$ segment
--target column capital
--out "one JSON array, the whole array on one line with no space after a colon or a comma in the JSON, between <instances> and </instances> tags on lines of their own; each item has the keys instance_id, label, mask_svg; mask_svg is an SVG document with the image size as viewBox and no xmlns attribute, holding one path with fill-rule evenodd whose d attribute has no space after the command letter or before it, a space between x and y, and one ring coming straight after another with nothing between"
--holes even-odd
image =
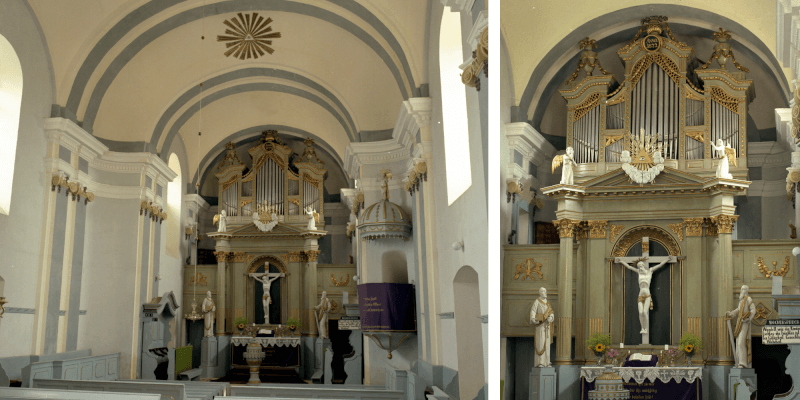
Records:
<instances>
[{"instance_id":1,"label":"column capital","mask_svg":"<svg viewBox=\"0 0 800 400\"><path fill-rule=\"evenodd\" d=\"M303 261L313 262L317 262L320 251L318 250L307 250L309 251L305 251L305 260Z\"/></svg>"},{"instance_id":2,"label":"column capital","mask_svg":"<svg viewBox=\"0 0 800 400\"><path fill-rule=\"evenodd\" d=\"M733 232L734 225L738 219L739 215L731 215L721 214L710 218L711 223L715 226L717 233L729 234Z\"/></svg>"},{"instance_id":3,"label":"column capital","mask_svg":"<svg viewBox=\"0 0 800 400\"><path fill-rule=\"evenodd\" d=\"M216 258L218 263L222 263L227 261L228 257L228 253L224 251L215 251L213 253Z\"/></svg>"},{"instance_id":4,"label":"column capital","mask_svg":"<svg viewBox=\"0 0 800 400\"><path fill-rule=\"evenodd\" d=\"M606 236L606 227L608 224L608 220L597 220L595 221L587 221L588 226L590 230L590 238L599 238L604 239Z\"/></svg>"},{"instance_id":5,"label":"column capital","mask_svg":"<svg viewBox=\"0 0 800 400\"><path fill-rule=\"evenodd\" d=\"M243 263L246 261L246 257L247 253L243 252L234 252L232 253L234 262L239 262Z\"/></svg>"},{"instance_id":6,"label":"column capital","mask_svg":"<svg viewBox=\"0 0 800 400\"><path fill-rule=\"evenodd\" d=\"M430 97L413 97L403 102L404 105L408 114L412 116L417 124L421 128L430 126L430 119L432 108L432 102Z\"/></svg>"},{"instance_id":7,"label":"column capital","mask_svg":"<svg viewBox=\"0 0 800 400\"><path fill-rule=\"evenodd\" d=\"M683 222L685 226L686 232L686 237L698 237L702 236L703 218L683 218Z\"/></svg>"},{"instance_id":8,"label":"column capital","mask_svg":"<svg viewBox=\"0 0 800 400\"><path fill-rule=\"evenodd\" d=\"M578 224L582 221L563 218L565 219L555 220L552 222L558 231L561 238L574 237L578 226Z\"/></svg>"},{"instance_id":9,"label":"column capital","mask_svg":"<svg viewBox=\"0 0 800 400\"><path fill-rule=\"evenodd\" d=\"M293 252L288 252L286 256L287 257L289 262L299 262L306 261L307 259L304 252L300 251L291 251Z\"/></svg>"}]
</instances>

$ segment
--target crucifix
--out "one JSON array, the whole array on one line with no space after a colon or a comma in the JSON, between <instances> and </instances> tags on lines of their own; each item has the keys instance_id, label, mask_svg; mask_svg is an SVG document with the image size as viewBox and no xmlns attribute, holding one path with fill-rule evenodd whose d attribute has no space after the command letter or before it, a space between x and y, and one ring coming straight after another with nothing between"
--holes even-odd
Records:
<instances>
[{"instance_id":1,"label":"crucifix","mask_svg":"<svg viewBox=\"0 0 800 400\"><path fill-rule=\"evenodd\" d=\"M262 302L263 306L265 324L270 324L269 315L269 306L272 302L270 292L271 284L276 280L282 277L285 277L285 273L270 273L250 273L249 276L262 284L263 290ZM265 262L265 271L269 271L269 263Z\"/></svg>"},{"instance_id":2,"label":"crucifix","mask_svg":"<svg viewBox=\"0 0 800 400\"><path fill-rule=\"evenodd\" d=\"M638 309L641 328L642 344L649 344L649 312L653 307L652 297L649 289L652 278L653 272L668 263L673 263L677 262L676 256L660 257L649 257L649 237L642 237L642 257L616 257L614 262L619 263L638 274L639 291L638 300ZM659 263L655 266L650 268L650 264ZM631 266L630 263L635 263L636 267Z\"/></svg>"}]
</instances>

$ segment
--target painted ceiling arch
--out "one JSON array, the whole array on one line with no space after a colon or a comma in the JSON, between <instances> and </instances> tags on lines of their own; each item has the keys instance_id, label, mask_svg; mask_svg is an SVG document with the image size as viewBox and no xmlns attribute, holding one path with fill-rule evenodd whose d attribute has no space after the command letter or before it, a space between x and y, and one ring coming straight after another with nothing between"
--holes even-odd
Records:
<instances>
[{"instance_id":1,"label":"painted ceiling arch","mask_svg":"<svg viewBox=\"0 0 800 400\"><path fill-rule=\"evenodd\" d=\"M673 4L629 5L637 2L625 0L597 7L584 8L574 13L565 10L574 10L567 4L539 4L532 10L515 7L516 13L504 12L501 18L503 39L509 49L509 56L514 76L514 91L520 114L511 118L529 120L536 127L541 121L543 109L560 83L555 77L565 68L576 65L578 51L577 42L588 36L605 43L617 42L619 35L638 30L641 18L651 15L664 15L669 17L670 26L684 25L706 30L709 36L720 26L733 32L734 38L732 42L735 50L763 63L762 67L770 71L776 84L788 93L788 82L784 71L774 56L773 46L766 45L774 43L774 20L771 24L755 19L747 19L755 8L765 6L739 0L729 1L710 1L701 5L702 9ZM774 6L770 6L758 15L774 15ZM543 46L529 46L532 37ZM548 23L553 24L557 19L558 24L551 29L545 29ZM532 32L530 27L537 27L536 35ZM598 16L598 7L604 14ZM706 55L701 54L697 57L703 59Z\"/></svg>"}]
</instances>

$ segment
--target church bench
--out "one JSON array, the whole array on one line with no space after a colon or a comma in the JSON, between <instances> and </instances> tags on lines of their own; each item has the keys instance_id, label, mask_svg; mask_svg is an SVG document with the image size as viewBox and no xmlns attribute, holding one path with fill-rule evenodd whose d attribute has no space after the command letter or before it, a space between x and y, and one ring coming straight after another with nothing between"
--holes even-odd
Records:
<instances>
[{"instance_id":1,"label":"church bench","mask_svg":"<svg viewBox=\"0 0 800 400\"><path fill-rule=\"evenodd\" d=\"M45 389L0 387L0 399L51 399L74 400L158 400L162 397L157 394L129 393L104 393L93 391L63 390Z\"/></svg>"},{"instance_id":2,"label":"church bench","mask_svg":"<svg viewBox=\"0 0 800 400\"><path fill-rule=\"evenodd\" d=\"M201 375L201 369L197 368L193 369L191 369L186 371L180 372L178 375L178 379L181 380L191 381L197 378Z\"/></svg>"},{"instance_id":3,"label":"church bench","mask_svg":"<svg viewBox=\"0 0 800 400\"><path fill-rule=\"evenodd\" d=\"M53 360L41 362L36 362L31 364L27 383L27 387L32 387L32 383L34 379L56 379L79 380L115 380L118 376L118 369L120 353L106 355L85 357L62 360Z\"/></svg>"},{"instance_id":4,"label":"church bench","mask_svg":"<svg viewBox=\"0 0 800 400\"><path fill-rule=\"evenodd\" d=\"M274 385L264 386L261 385L257 386L235 386L231 387L231 397L255 397L268 399L287 398L342 399L369 400L376 399L401 400L405 392L380 389L372 387L358 387L338 388L342 385Z\"/></svg>"},{"instance_id":5,"label":"church bench","mask_svg":"<svg viewBox=\"0 0 800 400\"><path fill-rule=\"evenodd\" d=\"M182 383L161 383L166 381L152 382L118 381L85 381L69 380L47 379L34 379L33 384L34 388L65 390L77 390L99 392L136 393L157 394L162 396L166 399L181 400L187 399L185 388Z\"/></svg>"},{"instance_id":6,"label":"church bench","mask_svg":"<svg viewBox=\"0 0 800 400\"><path fill-rule=\"evenodd\" d=\"M224 396L230 393L230 383L226 382L189 381L174 381L152 380L120 380L117 382L141 382L164 383L169 383L180 384L184 386L187 398L201 398L207 400L212 400L217 396Z\"/></svg>"}]
</instances>

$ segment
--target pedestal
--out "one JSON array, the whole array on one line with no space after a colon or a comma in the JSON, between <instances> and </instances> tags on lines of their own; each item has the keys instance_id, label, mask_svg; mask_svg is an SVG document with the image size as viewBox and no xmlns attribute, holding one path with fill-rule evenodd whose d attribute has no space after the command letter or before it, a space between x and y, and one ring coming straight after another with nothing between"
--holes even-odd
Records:
<instances>
[{"instance_id":1,"label":"pedestal","mask_svg":"<svg viewBox=\"0 0 800 400\"><path fill-rule=\"evenodd\" d=\"M557 374L554 367L547 367L537 368L535 367L531 369L528 400L554 400L557 398L556 394Z\"/></svg>"},{"instance_id":2,"label":"pedestal","mask_svg":"<svg viewBox=\"0 0 800 400\"><path fill-rule=\"evenodd\" d=\"M649 332L645 333L642 333L641 336L641 344L645 345L649 345L650 344L649 339Z\"/></svg>"},{"instance_id":3,"label":"pedestal","mask_svg":"<svg viewBox=\"0 0 800 400\"><path fill-rule=\"evenodd\" d=\"M751 368L733 368L729 371L727 386L728 400L749 400L751 395L757 388L757 378L755 370Z\"/></svg>"},{"instance_id":4,"label":"pedestal","mask_svg":"<svg viewBox=\"0 0 800 400\"><path fill-rule=\"evenodd\" d=\"M250 385L259 385L261 382L259 377L260 365L265 355L260 343L256 342L248 343L247 349L244 355L245 360L249 366L250 378L247 384Z\"/></svg>"},{"instance_id":5,"label":"pedestal","mask_svg":"<svg viewBox=\"0 0 800 400\"><path fill-rule=\"evenodd\" d=\"M331 343L330 339L326 338L325 339L317 337L314 343L314 354L313 373L311 378L312 382L317 383L323 383L323 379L325 366L325 349L331 347Z\"/></svg>"},{"instance_id":6,"label":"pedestal","mask_svg":"<svg viewBox=\"0 0 800 400\"><path fill-rule=\"evenodd\" d=\"M332 368L333 352L331 348L325 348L323 352L324 356L324 384L331 385L332 383L333 372Z\"/></svg>"},{"instance_id":7,"label":"pedestal","mask_svg":"<svg viewBox=\"0 0 800 400\"><path fill-rule=\"evenodd\" d=\"M215 370L217 369L218 355L217 337L203 337L201 344L201 377L206 378L216 378Z\"/></svg>"}]
</instances>

